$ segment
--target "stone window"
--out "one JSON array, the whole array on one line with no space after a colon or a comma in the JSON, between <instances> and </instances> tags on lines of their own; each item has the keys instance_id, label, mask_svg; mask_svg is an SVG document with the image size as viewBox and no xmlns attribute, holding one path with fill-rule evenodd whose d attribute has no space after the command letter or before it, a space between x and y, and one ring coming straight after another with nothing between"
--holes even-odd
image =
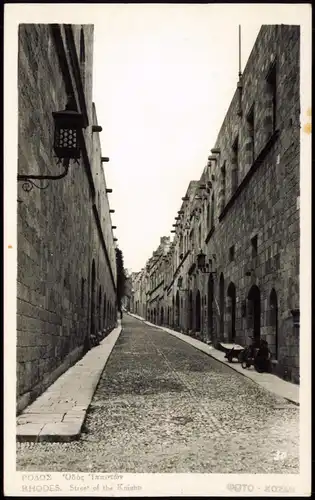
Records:
<instances>
[{"instance_id":1,"label":"stone window","mask_svg":"<svg viewBox=\"0 0 315 500\"><path fill-rule=\"evenodd\" d=\"M193 249L195 245L194 244L194 230L192 229L190 233L190 243L191 249Z\"/></svg>"},{"instance_id":2,"label":"stone window","mask_svg":"<svg viewBox=\"0 0 315 500\"><path fill-rule=\"evenodd\" d=\"M231 189L232 195L236 189L238 185L238 179L239 159L239 146L238 142L239 142L238 136L237 136L233 144L232 149L232 162L231 169Z\"/></svg>"},{"instance_id":3,"label":"stone window","mask_svg":"<svg viewBox=\"0 0 315 500\"><path fill-rule=\"evenodd\" d=\"M220 179L220 191L219 196L220 210L222 211L224 209L225 205L226 182L226 162L225 160L221 168L220 173L221 178Z\"/></svg>"},{"instance_id":4,"label":"stone window","mask_svg":"<svg viewBox=\"0 0 315 500\"><path fill-rule=\"evenodd\" d=\"M234 261L235 253L235 247L234 245L230 247L229 252L229 258L230 262Z\"/></svg>"},{"instance_id":5,"label":"stone window","mask_svg":"<svg viewBox=\"0 0 315 500\"><path fill-rule=\"evenodd\" d=\"M251 240L252 256L252 258L255 258L257 256L258 246L258 237L256 234Z\"/></svg>"},{"instance_id":6,"label":"stone window","mask_svg":"<svg viewBox=\"0 0 315 500\"><path fill-rule=\"evenodd\" d=\"M211 215L210 220L211 230L214 226L214 219L215 203L215 199L214 192L212 193L211 204Z\"/></svg>"},{"instance_id":7,"label":"stone window","mask_svg":"<svg viewBox=\"0 0 315 500\"><path fill-rule=\"evenodd\" d=\"M272 134L276 128L277 116L276 118L277 104L277 79L276 66L275 61L270 68L267 75L266 80L266 90L267 94L266 99L266 107L265 124L266 130L268 135Z\"/></svg>"},{"instance_id":8,"label":"stone window","mask_svg":"<svg viewBox=\"0 0 315 500\"><path fill-rule=\"evenodd\" d=\"M253 163L255 156L255 119L254 110L254 106L253 104L247 116L247 124L248 136L248 140L246 144L246 153L248 154L249 158L249 164Z\"/></svg>"},{"instance_id":9,"label":"stone window","mask_svg":"<svg viewBox=\"0 0 315 500\"><path fill-rule=\"evenodd\" d=\"M184 250L183 240L183 236L181 233L180 238L180 246L179 244L180 250L180 255L183 254Z\"/></svg>"},{"instance_id":10,"label":"stone window","mask_svg":"<svg viewBox=\"0 0 315 500\"><path fill-rule=\"evenodd\" d=\"M211 206L210 201L207 206L207 228L210 229L211 215Z\"/></svg>"}]
</instances>

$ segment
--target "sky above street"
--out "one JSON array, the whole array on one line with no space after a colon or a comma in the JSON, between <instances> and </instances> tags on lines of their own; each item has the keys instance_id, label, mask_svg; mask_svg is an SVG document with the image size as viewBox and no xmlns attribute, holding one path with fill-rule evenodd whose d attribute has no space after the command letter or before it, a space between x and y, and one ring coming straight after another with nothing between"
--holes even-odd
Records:
<instances>
[{"instance_id":1,"label":"sky above street","mask_svg":"<svg viewBox=\"0 0 315 500\"><path fill-rule=\"evenodd\" d=\"M117 228L114 232L124 256L125 266L131 271L139 271L158 246L161 236L171 236L172 225L190 181L199 179L215 141L237 85L239 60L238 27L240 23L242 32L241 66L243 71L262 24L298 24L302 26L301 50L309 53L311 26L310 6L297 4L59 4L57 10L55 4L6 4L6 34L11 31L10 52L17 50L17 23L65 23L94 25L94 46L93 95L99 123L102 127L101 137L102 155L110 157L110 162L104 164L107 185L114 190L109 196L111 209L116 209L111 221ZM305 60L301 59L301 89L305 80L308 90L301 94L301 109L305 111L310 105L310 54ZM13 81L17 74L11 58L7 63L7 81ZM17 101L17 90L15 98L8 85L11 116ZM14 143L17 139L13 128L9 137ZM10 189L17 189L13 181Z\"/></svg>"},{"instance_id":2,"label":"sky above street","mask_svg":"<svg viewBox=\"0 0 315 500\"><path fill-rule=\"evenodd\" d=\"M190 180L199 179L235 90L238 78L238 24L231 18L223 23L219 16L213 15L209 6L198 6L135 5L112 7L100 25L95 24L94 69L94 98L99 122L104 129L101 135L103 154L110 157L110 163L105 164L107 184L114 190L109 199L116 212L113 216L118 243L124 254L125 266L132 271L140 270L159 244L160 236L171 236L172 225ZM242 28L242 67L246 62L260 28L258 21Z\"/></svg>"},{"instance_id":3,"label":"sky above street","mask_svg":"<svg viewBox=\"0 0 315 500\"><path fill-rule=\"evenodd\" d=\"M269 24L277 21L276 11L270 16L244 16L244 9L235 10L230 4L216 8L212 5L139 5L106 5L101 23L95 21L94 54L94 89L93 94L99 122L103 128L101 136L103 155L110 156L110 163L104 164L108 186L114 190L110 197L110 204L116 211L113 217L118 244L123 251L126 268L139 272L158 245L162 236L172 236L170 232L190 180L198 180L206 163L237 85L239 61L238 34L238 24L241 23L241 65L243 70L256 39L264 17Z\"/></svg>"}]
</instances>

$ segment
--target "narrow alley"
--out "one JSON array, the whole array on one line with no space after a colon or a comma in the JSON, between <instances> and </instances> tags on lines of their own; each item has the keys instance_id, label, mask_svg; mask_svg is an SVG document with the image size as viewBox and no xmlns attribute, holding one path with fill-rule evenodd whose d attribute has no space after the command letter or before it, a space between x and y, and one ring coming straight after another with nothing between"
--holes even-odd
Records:
<instances>
[{"instance_id":1,"label":"narrow alley","mask_svg":"<svg viewBox=\"0 0 315 500\"><path fill-rule=\"evenodd\" d=\"M184 342L161 330L147 325L125 314L123 321L123 329L105 367L87 414L83 433L78 441L61 443L37 442L17 443L17 470L70 471L87 471L91 472L112 471L141 473L184 472L207 473L299 473L299 407L264 390L247 378Z\"/></svg>"}]
</instances>

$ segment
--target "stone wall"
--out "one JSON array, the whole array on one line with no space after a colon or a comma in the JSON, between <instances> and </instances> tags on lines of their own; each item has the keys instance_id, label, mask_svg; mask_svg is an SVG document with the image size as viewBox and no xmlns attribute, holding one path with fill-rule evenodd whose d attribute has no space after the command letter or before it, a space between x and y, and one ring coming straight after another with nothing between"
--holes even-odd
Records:
<instances>
[{"instance_id":1,"label":"stone wall","mask_svg":"<svg viewBox=\"0 0 315 500\"><path fill-rule=\"evenodd\" d=\"M18 240L17 303L17 402L18 410L22 409L48 386L88 348L92 327L110 330L115 325L116 291L116 275L115 254L105 179L100 160L101 154L98 134L91 130L97 118L91 100L93 36L93 26L72 26L66 29L65 25L20 25L18 62L19 108L18 174L42 174L56 175L62 172L62 164L57 165L53 150L53 139L54 127L52 112L64 109L70 92L74 95L80 111L85 115L87 127L84 131L84 147L79 164L71 163L68 176L56 181L42 181L42 186L48 185L46 189L33 188L29 193L22 189L23 182L18 182L18 217L17 222ZM92 284L92 268L95 264L95 278ZM82 32L84 37L85 47L82 55Z\"/></svg>"},{"instance_id":2,"label":"stone wall","mask_svg":"<svg viewBox=\"0 0 315 500\"><path fill-rule=\"evenodd\" d=\"M214 187L216 228L207 245L207 253L210 259L212 254L216 254L217 289L221 272L224 279L224 336L218 332L218 338L227 340L229 336L230 308L227 292L230 282L236 286L236 340L243 345L253 330L248 293L253 284L260 290L260 336L267 339L277 361L279 373L295 381L299 379L299 338L293 325L291 309L299 309L299 150L300 135L299 82L299 26L264 26L261 30L242 77L242 115L238 114L238 96L236 92L214 147L220 150L216 161L212 161L210 170L215 179ZM271 113L267 101L266 77L272 63L276 69L276 121L273 129L270 124ZM231 150L236 136L239 136L238 189L233 198L232 184L233 172L233 154ZM276 354L276 342L275 327L272 323L270 297L272 290L276 292L278 312L278 348ZM254 104L255 149L253 153L248 146L248 113ZM226 185L224 209L219 203L220 177L225 165ZM253 256L251 239L257 236L257 255ZM242 306L247 300L247 315L242 315ZM234 256L231 260L229 251L234 245ZM248 161L249 151L253 159Z\"/></svg>"}]
</instances>

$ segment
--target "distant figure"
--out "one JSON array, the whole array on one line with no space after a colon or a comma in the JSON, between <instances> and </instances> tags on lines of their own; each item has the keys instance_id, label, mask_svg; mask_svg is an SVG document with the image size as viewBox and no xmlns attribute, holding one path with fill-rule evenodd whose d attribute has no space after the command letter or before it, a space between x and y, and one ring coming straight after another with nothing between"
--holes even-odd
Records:
<instances>
[{"instance_id":1,"label":"distant figure","mask_svg":"<svg viewBox=\"0 0 315 500\"><path fill-rule=\"evenodd\" d=\"M269 372L271 368L270 363L270 352L268 344L268 342L264 340L261 340L260 348L259 349L256 355L255 362L256 365L258 369L257 371L265 372Z\"/></svg>"}]
</instances>

